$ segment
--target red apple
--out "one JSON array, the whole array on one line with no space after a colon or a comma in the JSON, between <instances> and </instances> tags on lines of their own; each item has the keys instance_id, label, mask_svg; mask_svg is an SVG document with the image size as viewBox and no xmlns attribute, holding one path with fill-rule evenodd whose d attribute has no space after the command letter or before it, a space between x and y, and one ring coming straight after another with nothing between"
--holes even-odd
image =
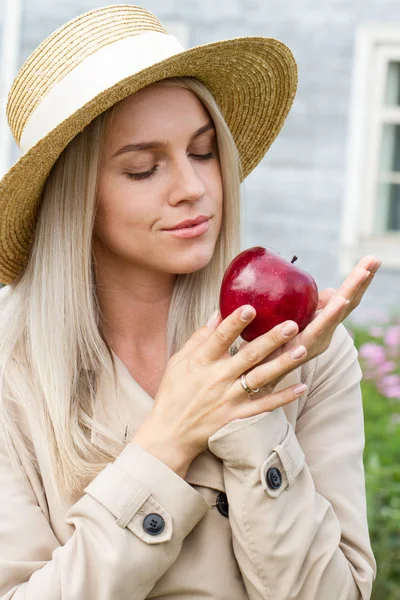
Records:
<instances>
[{"instance_id":1,"label":"red apple","mask_svg":"<svg viewBox=\"0 0 400 600\"><path fill-rule=\"evenodd\" d=\"M318 302L318 289L313 277L293 264L295 256L290 263L272 249L256 246L243 251L234 258L227 268L222 281L220 293L220 311L223 319L240 306L247 304L251 305L257 310L256 318L241 332L241 336L245 341L250 341L265 333L280 323L290 319L297 323L301 332L314 317Z\"/></svg>"}]
</instances>

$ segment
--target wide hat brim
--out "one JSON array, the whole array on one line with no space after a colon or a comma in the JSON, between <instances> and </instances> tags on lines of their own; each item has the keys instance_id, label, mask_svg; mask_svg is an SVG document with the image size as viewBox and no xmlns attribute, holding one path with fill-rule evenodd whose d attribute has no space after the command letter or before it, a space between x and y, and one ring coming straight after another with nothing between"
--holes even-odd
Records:
<instances>
[{"instance_id":1,"label":"wide hat brim","mask_svg":"<svg viewBox=\"0 0 400 600\"><path fill-rule=\"evenodd\" d=\"M94 119L113 105L146 86L166 78L184 76L191 76L203 82L213 95L219 106L235 141L241 159L241 180L245 178L262 159L281 129L294 100L297 87L297 68L295 60L289 48L277 39L258 37L243 37L194 47L172 56L122 80L98 94L57 126L17 160L0 182L0 282L10 284L27 265L44 186L53 166L70 141Z\"/></svg>"}]
</instances>

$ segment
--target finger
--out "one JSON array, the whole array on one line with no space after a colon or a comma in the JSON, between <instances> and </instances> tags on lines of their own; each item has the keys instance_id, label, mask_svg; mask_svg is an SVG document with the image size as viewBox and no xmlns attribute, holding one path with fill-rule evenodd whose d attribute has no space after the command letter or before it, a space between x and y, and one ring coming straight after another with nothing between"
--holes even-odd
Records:
<instances>
[{"instance_id":1,"label":"finger","mask_svg":"<svg viewBox=\"0 0 400 600\"><path fill-rule=\"evenodd\" d=\"M296 384L298 385L291 386L279 391L268 394L258 399L254 400L250 398L248 402L244 402L238 405L239 415L235 418L244 418L257 415L266 412L270 412L276 409L292 402L304 394L307 390L307 386L304 384Z\"/></svg>"},{"instance_id":2,"label":"finger","mask_svg":"<svg viewBox=\"0 0 400 600\"><path fill-rule=\"evenodd\" d=\"M278 357L270 361L268 361L246 373L245 377L248 386L252 389L262 388L269 385L273 382L275 387L277 381L298 367L305 361L307 354L307 349L302 345L298 345L290 350L283 353ZM237 383L243 392L243 388L239 379Z\"/></svg>"},{"instance_id":3,"label":"finger","mask_svg":"<svg viewBox=\"0 0 400 600\"><path fill-rule=\"evenodd\" d=\"M191 353L201 345L211 334L222 321L222 317L220 311L216 310L205 325L197 329L193 333L180 350L178 354L182 357L187 355Z\"/></svg>"},{"instance_id":4,"label":"finger","mask_svg":"<svg viewBox=\"0 0 400 600\"><path fill-rule=\"evenodd\" d=\"M222 316L219 310L217 310L214 314L209 320L206 324L207 327L209 331L209 334L215 330L223 320Z\"/></svg>"},{"instance_id":5,"label":"finger","mask_svg":"<svg viewBox=\"0 0 400 600\"><path fill-rule=\"evenodd\" d=\"M364 256L359 262L342 284L337 290L336 295L342 295L351 301L355 296L359 290L369 278L369 273L375 273L381 265L382 261L373 256Z\"/></svg>"},{"instance_id":6,"label":"finger","mask_svg":"<svg viewBox=\"0 0 400 600\"><path fill-rule=\"evenodd\" d=\"M372 282L375 276L375 273L371 273L370 275L365 282L360 288L359 290L354 297L352 302L350 303L356 307L360 303L363 296Z\"/></svg>"},{"instance_id":7,"label":"finger","mask_svg":"<svg viewBox=\"0 0 400 600\"><path fill-rule=\"evenodd\" d=\"M324 309L319 312L315 318L302 332L302 343L307 346L312 341L326 333L328 333L335 329L339 323L343 321L345 317L345 311L351 302L342 296L334 296Z\"/></svg>"},{"instance_id":8,"label":"finger","mask_svg":"<svg viewBox=\"0 0 400 600\"><path fill-rule=\"evenodd\" d=\"M319 297L318 301L317 310L325 307L328 302L336 291L336 289L334 288L326 288L319 293Z\"/></svg>"},{"instance_id":9,"label":"finger","mask_svg":"<svg viewBox=\"0 0 400 600\"><path fill-rule=\"evenodd\" d=\"M370 271L376 261L378 261L377 257L376 257L372 255L366 255L360 259L356 266L356 268L363 268L369 271Z\"/></svg>"},{"instance_id":10,"label":"finger","mask_svg":"<svg viewBox=\"0 0 400 600\"><path fill-rule=\"evenodd\" d=\"M351 302L351 309L348 311L349 313L357 307L360 303L365 293L372 282L376 273L379 269L383 261L377 260L375 265L371 268L370 275L366 280L361 286Z\"/></svg>"},{"instance_id":11,"label":"finger","mask_svg":"<svg viewBox=\"0 0 400 600\"><path fill-rule=\"evenodd\" d=\"M352 311L359 305L364 295L372 281L375 274L381 266L382 261L376 258L369 266L370 271L367 271L367 275L364 280L360 282L357 287L354 276L353 279L353 288L349 282L350 276L345 281L339 289L338 295L341 291L343 296L350 300L350 303L347 307L343 318L347 318ZM353 277L358 270L358 266L352 273ZM348 285L346 290L346 281Z\"/></svg>"},{"instance_id":12,"label":"finger","mask_svg":"<svg viewBox=\"0 0 400 600\"><path fill-rule=\"evenodd\" d=\"M357 267L352 270L352 271L346 278L340 286L336 291L336 293L332 296L331 300L338 296L342 296L347 300L351 301L360 288L363 283L369 278L370 272L363 268Z\"/></svg>"},{"instance_id":13,"label":"finger","mask_svg":"<svg viewBox=\"0 0 400 600\"><path fill-rule=\"evenodd\" d=\"M219 358L223 353L227 351L243 330L254 318L256 314L255 308L250 305L243 305L234 311L220 323L216 328L198 348L196 353L196 357L200 362L205 363L211 362Z\"/></svg>"},{"instance_id":14,"label":"finger","mask_svg":"<svg viewBox=\"0 0 400 600\"><path fill-rule=\"evenodd\" d=\"M372 281L374 277L374 275L372 272L363 285L362 285L351 301L348 307L347 306L346 317L357 307L361 302L364 295Z\"/></svg>"},{"instance_id":15,"label":"finger","mask_svg":"<svg viewBox=\"0 0 400 600\"><path fill-rule=\"evenodd\" d=\"M243 349L233 356L229 363L232 377L237 378L243 373L259 363L275 350L289 341L298 333L298 326L296 322L292 321L287 321L282 324L277 325L268 332L256 338L246 345Z\"/></svg>"}]
</instances>

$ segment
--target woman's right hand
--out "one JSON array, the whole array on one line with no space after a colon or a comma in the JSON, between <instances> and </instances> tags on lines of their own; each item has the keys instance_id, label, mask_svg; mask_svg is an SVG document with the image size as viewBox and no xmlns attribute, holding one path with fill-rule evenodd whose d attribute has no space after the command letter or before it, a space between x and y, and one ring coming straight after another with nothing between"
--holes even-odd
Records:
<instances>
[{"instance_id":1,"label":"woman's right hand","mask_svg":"<svg viewBox=\"0 0 400 600\"><path fill-rule=\"evenodd\" d=\"M283 354L262 367L260 373L256 377L257 365L270 354L293 338L298 332L298 325L293 321L286 321L249 343L243 351L232 356L228 353L230 347L256 314L254 307L246 305L237 309L222 321L220 314L211 322L195 331L180 351L173 355L169 361L162 379L151 411L132 441L141 444L145 441L153 440L153 447L162 448L158 456L161 460L168 447L170 455L177 452L187 467L196 456L208 448L208 438L232 420L253 416L293 401L305 392L305 387L293 386L274 393L273 388L285 375L306 361L306 349L302 346ZM250 370L256 381L263 377L263 384L271 392L260 396L249 396L242 387L239 377ZM247 308L249 316L243 320L241 316Z\"/></svg>"}]
</instances>

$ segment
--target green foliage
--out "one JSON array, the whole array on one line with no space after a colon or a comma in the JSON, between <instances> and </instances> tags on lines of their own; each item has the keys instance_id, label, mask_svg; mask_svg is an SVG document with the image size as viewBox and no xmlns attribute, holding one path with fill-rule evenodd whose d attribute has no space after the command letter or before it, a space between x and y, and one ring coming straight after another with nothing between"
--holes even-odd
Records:
<instances>
[{"instance_id":1,"label":"green foliage","mask_svg":"<svg viewBox=\"0 0 400 600\"><path fill-rule=\"evenodd\" d=\"M377 577L374 584L371 600L400 600L400 398L394 393L392 398L387 397L382 391L382 379L377 370L371 372L371 366L363 355L363 350L370 342L387 350L385 333L393 324L383 328L379 338L373 329L353 329L355 344L360 352L360 361L365 373L369 372L368 379L364 379L362 384L366 442L364 457L365 474L366 478L368 520L372 546L377 564ZM391 360L394 364L391 372L395 374L399 372L400 362L398 348L393 351L393 344L389 352Z\"/></svg>"}]
</instances>

